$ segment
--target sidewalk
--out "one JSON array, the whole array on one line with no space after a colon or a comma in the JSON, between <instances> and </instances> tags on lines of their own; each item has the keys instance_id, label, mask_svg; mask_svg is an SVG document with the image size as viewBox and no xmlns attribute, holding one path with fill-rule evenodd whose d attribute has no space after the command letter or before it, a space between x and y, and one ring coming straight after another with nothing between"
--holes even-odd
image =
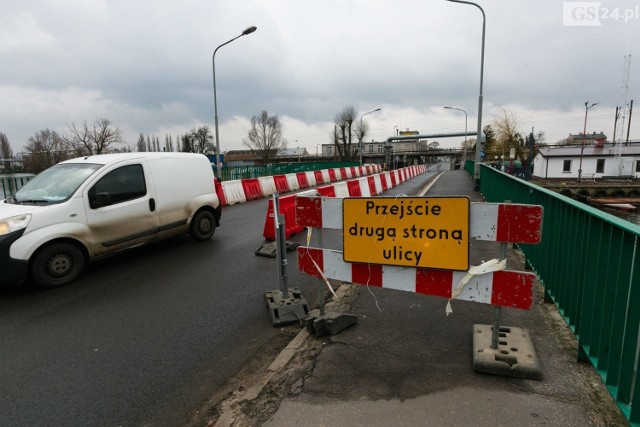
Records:
<instances>
[{"instance_id":1,"label":"sidewalk","mask_svg":"<svg viewBox=\"0 0 640 427\"><path fill-rule=\"evenodd\" d=\"M393 290L343 284L344 297L328 309L358 316L358 324L336 335L319 338L309 336L304 329L268 371L269 375L221 406L220 416L213 425L318 426L599 426L623 425L627 423L591 366L576 363L576 340L553 305L544 303L541 287L537 287L533 310L503 309L500 325L528 329L544 374L542 381L526 380L478 373L473 370L473 324L492 324L495 313L490 305L452 300L453 315L445 316L446 299ZM473 191L473 179L464 171L447 171L432 186L426 196L470 195L472 201L482 201L479 193ZM470 248L472 266L498 256L499 243L473 241ZM513 270L524 270L524 262L519 252L509 248L507 266Z\"/></svg>"}]
</instances>

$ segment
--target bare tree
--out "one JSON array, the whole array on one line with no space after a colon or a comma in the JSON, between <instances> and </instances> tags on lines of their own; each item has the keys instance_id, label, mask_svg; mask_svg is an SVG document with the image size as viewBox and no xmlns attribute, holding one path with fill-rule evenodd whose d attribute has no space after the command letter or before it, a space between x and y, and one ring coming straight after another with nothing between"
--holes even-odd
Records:
<instances>
[{"instance_id":1,"label":"bare tree","mask_svg":"<svg viewBox=\"0 0 640 427\"><path fill-rule=\"evenodd\" d=\"M255 151L261 156L265 164L269 164L278 152L286 147L287 141L282 138L282 126L277 115L270 116L267 111L263 110L259 115L252 117L250 129L248 133L248 139L243 139L243 142L246 146Z\"/></svg>"},{"instance_id":2,"label":"bare tree","mask_svg":"<svg viewBox=\"0 0 640 427\"><path fill-rule=\"evenodd\" d=\"M90 127L85 120L80 128L73 123L68 126L68 134L64 136L64 140L68 144L80 155L87 155L100 154L109 152L112 145L123 142L120 129L112 127L110 120L105 119L98 119Z\"/></svg>"},{"instance_id":3,"label":"bare tree","mask_svg":"<svg viewBox=\"0 0 640 427\"><path fill-rule=\"evenodd\" d=\"M10 159L14 157L14 154L9 141L5 133L0 133L0 159Z\"/></svg>"},{"instance_id":4,"label":"bare tree","mask_svg":"<svg viewBox=\"0 0 640 427\"><path fill-rule=\"evenodd\" d=\"M25 157L24 158L25 169L33 173L37 173L55 164L68 159L72 157L72 153L68 150L63 138L59 136L56 132L48 129L44 129L35 133L28 141L24 148Z\"/></svg>"},{"instance_id":5,"label":"bare tree","mask_svg":"<svg viewBox=\"0 0 640 427\"><path fill-rule=\"evenodd\" d=\"M174 151L173 146L172 136L170 135L165 135L165 138L164 151L171 152L173 152Z\"/></svg>"},{"instance_id":6,"label":"bare tree","mask_svg":"<svg viewBox=\"0 0 640 427\"><path fill-rule=\"evenodd\" d=\"M357 122L356 126L355 131L354 131L357 137L358 141L358 153L361 148L364 149L362 146L362 142L366 136L369 130L369 126L368 122L362 120L358 122Z\"/></svg>"},{"instance_id":7,"label":"bare tree","mask_svg":"<svg viewBox=\"0 0 640 427\"><path fill-rule=\"evenodd\" d=\"M139 152L143 152L147 151L146 147L145 138L143 134L141 132L137 141L137 151Z\"/></svg>"},{"instance_id":8,"label":"bare tree","mask_svg":"<svg viewBox=\"0 0 640 427\"><path fill-rule=\"evenodd\" d=\"M493 150L496 156L499 152L504 153L505 157L509 155L511 149L514 149L516 158L520 160L526 169L529 151L526 146L525 140L518 130L520 125L517 116L510 110L503 109L503 116L493 121L493 126L495 129L495 147ZM489 151L489 146L486 150Z\"/></svg>"},{"instance_id":9,"label":"bare tree","mask_svg":"<svg viewBox=\"0 0 640 427\"><path fill-rule=\"evenodd\" d=\"M331 138L333 141L336 148L336 151L341 161L350 161L353 157L352 146L353 132L354 134L353 126L356 116L355 108L351 105L345 107L341 112L336 115L334 129L331 134Z\"/></svg>"},{"instance_id":10,"label":"bare tree","mask_svg":"<svg viewBox=\"0 0 640 427\"><path fill-rule=\"evenodd\" d=\"M208 126L201 126L201 127L192 129L190 132L182 136L182 152L188 152L204 154L215 154L215 148L213 144L213 137Z\"/></svg>"}]
</instances>

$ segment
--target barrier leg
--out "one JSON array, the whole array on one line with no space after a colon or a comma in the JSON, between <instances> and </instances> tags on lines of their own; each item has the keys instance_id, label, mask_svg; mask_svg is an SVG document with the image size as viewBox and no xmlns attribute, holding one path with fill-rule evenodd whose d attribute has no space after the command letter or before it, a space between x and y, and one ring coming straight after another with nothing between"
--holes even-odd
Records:
<instances>
[{"instance_id":1,"label":"barrier leg","mask_svg":"<svg viewBox=\"0 0 640 427\"><path fill-rule=\"evenodd\" d=\"M501 306L494 306L494 322L492 332L491 349L496 350L498 349L498 345L499 331L500 327L499 325L501 313ZM500 260L506 259L507 247L508 244L505 242L500 242L500 250L499 254Z\"/></svg>"},{"instance_id":2,"label":"barrier leg","mask_svg":"<svg viewBox=\"0 0 640 427\"><path fill-rule=\"evenodd\" d=\"M512 327L500 326L501 306L494 306L494 325L474 325L473 352L473 366L476 371L497 375L536 380L542 380L542 371L530 337L526 329ZM507 243L500 243L500 260L506 259Z\"/></svg>"},{"instance_id":3,"label":"barrier leg","mask_svg":"<svg viewBox=\"0 0 640 427\"><path fill-rule=\"evenodd\" d=\"M318 278L318 290L319 312L320 317L325 315L325 290L324 288L325 284L322 278ZM317 239L318 247L324 247L323 244L322 233L322 229L317 229Z\"/></svg>"},{"instance_id":4,"label":"barrier leg","mask_svg":"<svg viewBox=\"0 0 640 427\"><path fill-rule=\"evenodd\" d=\"M310 311L307 303L298 288L288 288L288 282L287 267L288 261L287 256L285 219L283 214L279 214L279 203L278 194L273 194L274 216L276 231L275 235L276 239L276 251L278 268L279 284L279 290L269 291L265 293L265 300L267 304L271 318L273 326L279 326L298 322L302 324Z\"/></svg>"},{"instance_id":5,"label":"barrier leg","mask_svg":"<svg viewBox=\"0 0 640 427\"><path fill-rule=\"evenodd\" d=\"M317 310L313 310L305 320L308 332L319 337L326 335L334 335L351 326L357 323L357 318L355 315L332 312L325 312L325 284L323 278L318 278L318 292L319 306ZM323 247L322 229L317 229L317 241L318 247Z\"/></svg>"}]
</instances>

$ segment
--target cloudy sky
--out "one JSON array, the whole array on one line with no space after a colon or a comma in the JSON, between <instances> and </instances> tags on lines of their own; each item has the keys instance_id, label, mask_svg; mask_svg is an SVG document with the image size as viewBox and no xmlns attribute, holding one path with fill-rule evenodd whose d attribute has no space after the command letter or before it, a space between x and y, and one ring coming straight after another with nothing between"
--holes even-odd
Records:
<instances>
[{"instance_id":1,"label":"cloudy sky","mask_svg":"<svg viewBox=\"0 0 640 427\"><path fill-rule=\"evenodd\" d=\"M214 128L212 57L215 48L254 24L258 30L221 48L215 58L221 150L242 149L251 117L265 110L280 117L289 147L305 147L313 154L321 143L328 143L334 117L347 105L353 105L359 115L380 107L382 111L365 116L371 131L367 139L384 140L399 129L418 130L421 134L464 131L464 113L442 108L447 105L467 110L469 130L477 128L482 16L477 7L440 0L262 0L26 0L2 2L0 13L0 132L5 132L16 154L35 132L47 128L64 132L68 125L105 118L121 129L126 142L134 148L139 133L174 137L202 124ZM549 144L583 129L586 101L599 103L589 111L587 132L603 131L612 139L616 106L637 97L635 117L631 122L631 139L640 139L640 51L640 1L617 0L599 3L521 0L478 0L486 14L483 124L490 123L506 109L517 115L522 133L543 131ZM631 55L628 90L624 86L626 55ZM438 139L442 146L458 146L460 138Z\"/></svg>"}]
</instances>

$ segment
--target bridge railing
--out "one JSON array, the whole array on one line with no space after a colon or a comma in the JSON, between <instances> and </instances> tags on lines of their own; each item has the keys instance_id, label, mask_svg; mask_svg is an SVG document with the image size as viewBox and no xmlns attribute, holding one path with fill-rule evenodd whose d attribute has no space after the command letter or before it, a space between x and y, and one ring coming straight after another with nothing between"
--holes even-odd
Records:
<instances>
[{"instance_id":1,"label":"bridge railing","mask_svg":"<svg viewBox=\"0 0 640 427\"><path fill-rule=\"evenodd\" d=\"M0 201L12 195L32 178L36 175L28 173L15 173L13 174L0 174Z\"/></svg>"},{"instance_id":2,"label":"bridge railing","mask_svg":"<svg viewBox=\"0 0 640 427\"><path fill-rule=\"evenodd\" d=\"M265 165L226 166L222 166L222 181L237 180L237 179L256 178L266 176L283 175L291 173L312 171L316 170L345 167L358 166L359 162L294 162L292 163L281 163ZM215 174L215 166L212 165Z\"/></svg>"},{"instance_id":3,"label":"bridge railing","mask_svg":"<svg viewBox=\"0 0 640 427\"><path fill-rule=\"evenodd\" d=\"M569 198L486 166L482 164L480 190L490 203L509 200L515 203L535 204L544 206L544 226L541 243L537 245L520 245L528 262L543 283L547 297L551 298L578 339L579 358L589 360L598 372L622 411L632 424L640 423L640 382L637 376L640 363L640 226L633 224Z\"/></svg>"}]
</instances>

